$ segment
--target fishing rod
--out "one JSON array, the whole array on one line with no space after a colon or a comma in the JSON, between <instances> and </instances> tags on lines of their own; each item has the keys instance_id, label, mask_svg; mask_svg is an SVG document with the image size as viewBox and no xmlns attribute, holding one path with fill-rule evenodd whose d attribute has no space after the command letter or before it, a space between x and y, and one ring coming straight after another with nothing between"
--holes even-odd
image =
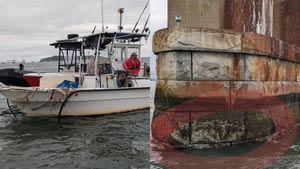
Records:
<instances>
[{"instance_id":1,"label":"fishing rod","mask_svg":"<svg viewBox=\"0 0 300 169\"><path fill-rule=\"evenodd\" d=\"M148 32L149 28L147 27L146 27L148 23L150 16L150 14L148 14L148 16L145 22L142 32L143 35L144 32Z\"/></svg>"},{"instance_id":2,"label":"fishing rod","mask_svg":"<svg viewBox=\"0 0 300 169\"><path fill-rule=\"evenodd\" d=\"M141 14L138 19L133 29L132 30L132 34L134 32L143 14L147 8L149 4L149 0L148 0L144 8L141 13Z\"/></svg>"}]
</instances>

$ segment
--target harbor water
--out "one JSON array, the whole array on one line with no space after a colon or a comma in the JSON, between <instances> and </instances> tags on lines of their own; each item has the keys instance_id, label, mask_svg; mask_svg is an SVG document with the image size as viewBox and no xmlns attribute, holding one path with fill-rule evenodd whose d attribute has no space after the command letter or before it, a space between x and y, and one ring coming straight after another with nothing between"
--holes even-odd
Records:
<instances>
[{"instance_id":1,"label":"harbor water","mask_svg":"<svg viewBox=\"0 0 300 169\"><path fill-rule=\"evenodd\" d=\"M149 111L153 114L153 101L151 110L145 110L127 113L100 116L84 117L64 117L59 121L54 117L26 117L20 114L15 117L7 111L7 107L6 98L0 94L0 166L4 169L47 169L72 168L89 169L93 168L98 169L145 169L149 168L156 169L165 169L157 160L165 158L159 155L164 152L151 152L149 149L150 122ZM298 124L296 140L279 158L270 165L265 167L268 169L296 169L300 168L300 128ZM212 158L216 158L230 156L238 156L248 151L248 152L258 147L260 145L244 145L223 148L204 150L199 150L189 149L180 151L194 156ZM25 63L25 69L40 72L56 72L57 63L51 62L39 62L37 63ZM13 67L18 67L18 63L0 63L0 68ZM178 166L178 161L174 160L168 162ZM153 99L154 91L151 90L151 95ZM154 159L150 154L156 156Z\"/></svg>"},{"instance_id":2,"label":"harbor water","mask_svg":"<svg viewBox=\"0 0 300 169\"><path fill-rule=\"evenodd\" d=\"M150 168L149 143L149 109L127 113L100 116L82 117L64 117L59 120L54 117L28 117L18 114L16 118L12 114L8 114L6 99L3 95L0 95L0 169L58 169L62 168L67 169L72 169L76 168L85 169L125 169ZM51 62L39 62L37 63L25 63L25 69L40 72L56 72L57 63ZM18 63L8 63L0 64L0 68L13 67L18 68Z\"/></svg>"}]
</instances>

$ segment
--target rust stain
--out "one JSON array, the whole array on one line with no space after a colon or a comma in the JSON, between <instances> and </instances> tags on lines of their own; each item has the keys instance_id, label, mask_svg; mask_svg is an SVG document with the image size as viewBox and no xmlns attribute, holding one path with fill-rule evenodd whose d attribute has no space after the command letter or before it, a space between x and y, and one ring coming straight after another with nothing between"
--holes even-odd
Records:
<instances>
[{"instance_id":1,"label":"rust stain","mask_svg":"<svg viewBox=\"0 0 300 169\"><path fill-rule=\"evenodd\" d=\"M262 35L250 32L243 32L242 35L242 43L241 50L245 52L252 52L259 53L267 55L271 55L271 38L267 36Z\"/></svg>"},{"instance_id":2,"label":"rust stain","mask_svg":"<svg viewBox=\"0 0 300 169\"><path fill-rule=\"evenodd\" d=\"M300 47L295 47L295 60L296 62L300 62Z\"/></svg>"},{"instance_id":3,"label":"rust stain","mask_svg":"<svg viewBox=\"0 0 300 169\"><path fill-rule=\"evenodd\" d=\"M282 61L280 62L278 62L278 80L281 81L285 81L286 79L286 72L285 74L286 68L286 62Z\"/></svg>"},{"instance_id":4,"label":"rust stain","mask_svg":"<svg viewBox=\"0 0 300 169\"><path fill-rule=\"evenodd\" d=\"M296 61L296 47L294 45L288 44L287 45L287 49L286 50L287 54L286 52L287 58L287 60Z\"/></svg>"},{"instance_id":5,"label":"rust stain","mask_svg":"<svg viewBox=\"0 0 300 169\"><path fill-rule=\"evenodd\" d=\"M233 61L232 66L232 80L240 80L240 72L241 74L240 66L239 64L241 59L239 54L233 54L233 58L232 63Z\"/></svg>"},{"instance_id":6,"label":"rust stain","mask_svg":"<svg viewBox=\"0 0 300 169\"><path fill-rule=\"evenodd\" d=\"M294 63L287 63L286 70L286 75L287 79L285 80L290 81L297 81L297 77L298 69L297 65Z\"/></svg>"},{"instance_id":7,"label":"rust stain","mask_svg":"<svg viewBox=\"0 0 300 169\"><path fill-rule=\"evenodd\" d=\"M176 92L174 93L180 97L186 96L189 97L210 97L208 96L215 97L227 97L229 94L229 87L228 82L224 81L187 81L182 85L178 86Z\"/></svg>"},{"instance_id":8,"label":"rust stain","mask_svg":"<svg viewBox=\"0 0 300 169\"><path fill-rule=\"evenodd\" d=\"M248 71L250 80L262 80L264 81L269 79L269 68L267 58L263 57L251 57L249 56L247 60L248 63L247 64L249 72Z\"/></svg>"},{"instance_id":9,"label":"rust stain","mask_svg":"<svg viewBox=\"0 0 300 169\"><path fill-rule=\"evenodd\" d=\"M275 59L270 59L268 63L269 69L269 79L270 81L274 81L278 80L278 70L279 72L278 65L278 61Z\"/></svg>"},{"instance_id":10,"label":"rust stain","mask_svg":"<svg viewBox=\"0 0 300 169\"><path fill-rule=\"evenodd\" d=\"M271 10L269 5L268 2L264 2L264 0L251 0L253 1L245 0L225 0L223 22L224 24L222 28L229 29L240 32L250 32L261 33L266 35L270 35L271 34L271 30L272 28L270 24L271 22L271 17L272 17L269 12ZM267 5L263 4L267 3Z\"/></svg>"},{"instance_id":11,"label":"rust stain","mask_svg":"<svg viewBox=\"0 0 300 169\"><path fill-rule=\"evenodd\" d=\"M272 38L270 39L271 47L270 51L271 49L270 53L271 51L270 56L273 57L278 57L280 55L279 46L279 41L274 38Z\"/></svg>"},{"instance_id":12,"label":"rust stain","mask_svg":"<svg viewBox=\"0 0 300 169\"><path fill-rule=\"evenodd\" d=\"M281 83L277 81L269 81L264 83L265 87L265 96L273 96L278 95L282 92L280 92Z\"/></svg>"}]
</instances>

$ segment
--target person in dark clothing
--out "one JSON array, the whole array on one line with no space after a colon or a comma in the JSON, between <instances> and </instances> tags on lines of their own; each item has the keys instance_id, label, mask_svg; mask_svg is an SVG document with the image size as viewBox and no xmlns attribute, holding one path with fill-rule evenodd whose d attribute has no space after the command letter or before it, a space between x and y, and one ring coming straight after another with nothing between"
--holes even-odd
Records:
<instances>
[{"instance_id":1,"label":"person in dark clothing","mask_svg":"<svg viewBox=\"0 0 300 169\"><path fill-rule=\"evenodd\" d=\"M22 71L24 70L24 66L21 62L19 65L19 70L23 70Z\"/></svg>"}]
</instances>

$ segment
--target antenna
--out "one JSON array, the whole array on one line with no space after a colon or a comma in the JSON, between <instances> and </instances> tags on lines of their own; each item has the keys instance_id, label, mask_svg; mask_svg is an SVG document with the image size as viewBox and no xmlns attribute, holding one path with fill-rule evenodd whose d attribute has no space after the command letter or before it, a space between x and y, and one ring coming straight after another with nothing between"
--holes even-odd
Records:
<instances>
[{"instance_id":1,"label":"antenna","mask_svg":"<svg viewBox=\"0 0 300 169\"><path fill-rule=\"evenodd\" d=\"M104 22L103 9L103 0L101 0L101 12L102 26L102 32L104 32Z\"/></svg>"},{"instance_id":2,"label":"antenna","mask_svg":"<svg viewBox=\"0 0 300 169\"><path fill-rule=\"evenodd\" d=\"M120 15L120 22L118 27L119 31L120 33L122 29L123 29L122 22L122 15L124 12L124 8L120 8L119 7L118 12Z\"/></svg>"}]
</instances>

